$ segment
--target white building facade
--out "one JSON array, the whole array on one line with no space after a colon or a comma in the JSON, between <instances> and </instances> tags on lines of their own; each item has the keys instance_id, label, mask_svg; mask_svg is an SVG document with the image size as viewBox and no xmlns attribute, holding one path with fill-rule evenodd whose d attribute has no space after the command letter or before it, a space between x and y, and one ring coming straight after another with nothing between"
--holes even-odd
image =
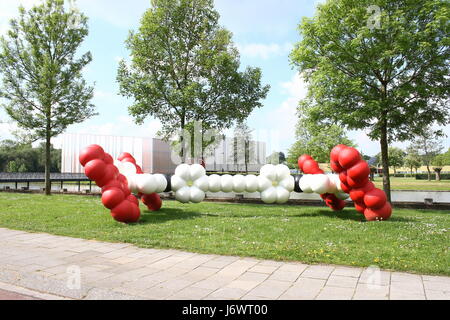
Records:
<instances>
[{"instance_id":1,"label":"white building facade","mask_svg":"<svg viewBox=\"0 0 450 320\"><path fill-rule=\"evenodd\" d=\"M80 151L85 147L92 144L98 144L115 159L123 152L129 152L146 173L160 173L169 174L173 173L178 164L173 161L171 146L166 142L157 138L132 137L88 134L64 134L61 139L62 157L61 172L66 173L82 173L84 171L78 160ZM205 155L206 171L227 172L242 172L246 171L253 172L257 172L266 161L266 142L250 141L244 146L241 142L234 139L225 138L218 142L209 155ZM187 160L188 163L200 162L197 160ZM243 151L247 149L246 153Z\"/></svg>"}]
</instances>

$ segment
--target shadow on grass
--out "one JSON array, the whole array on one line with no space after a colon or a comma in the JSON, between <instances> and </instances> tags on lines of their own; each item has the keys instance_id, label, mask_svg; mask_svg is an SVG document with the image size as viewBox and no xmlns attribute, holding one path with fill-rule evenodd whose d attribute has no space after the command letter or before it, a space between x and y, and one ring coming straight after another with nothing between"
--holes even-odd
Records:
<instances>
[{"instance_id":1,"label":"shadow on grass","mask_svg":"<svg viewBox=\"0 0 450 320\"><path fill-rule=\"evenodd\" d=\"M335 211L319 208L313 212L294 214L295 215L275 214L268 213L264 214L240 214L236 212L230 213L217 214L207 213L201 213L197 211L175 208L163 208L158 211L153 211L145 210L141 216L140 224L164 223L169 221L178 220L184 220L193 219L201 217L207 217L238 218L243 219L247 218L252 219L256 216L271 218L286 218L293 217L297 218L320 217L335 218L343 220L350 220L360 222L366 222L364 215L358 212L349 210L341 211ZM393 222L415 222L415 218L403 217L393 215L389 220Z\"/></svg>"}]
</instances>

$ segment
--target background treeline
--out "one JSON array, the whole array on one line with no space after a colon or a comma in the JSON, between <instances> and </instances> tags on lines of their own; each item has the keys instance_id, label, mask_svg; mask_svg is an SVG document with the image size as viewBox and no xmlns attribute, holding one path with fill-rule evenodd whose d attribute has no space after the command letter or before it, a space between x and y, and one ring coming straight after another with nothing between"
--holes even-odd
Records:
<instances>
[{"instance_id":1,"label":"background treeline","mask_svg":"<svg viewBox=\"0 0 450 320\"><path fill-rule=\"evenodd\" d=\"M44 172L45 168L45 145L43 142L33 149L32 143L21 143L11 140L5 140L0 142L0 172ZM51 160L50 172L60 172L61 168L61 149L55 149L51 146Z\"/></svg>"}]
</instances>

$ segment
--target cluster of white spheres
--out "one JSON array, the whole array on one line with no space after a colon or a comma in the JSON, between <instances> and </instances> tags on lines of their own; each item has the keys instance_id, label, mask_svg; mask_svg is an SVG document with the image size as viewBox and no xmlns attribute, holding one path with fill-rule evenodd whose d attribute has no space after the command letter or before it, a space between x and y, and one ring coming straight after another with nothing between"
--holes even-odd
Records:
<instances>
[{"instance_id":1,"label":"cluster of white spheres","mask_svg":"<svg viewBox=\"0 0 450 320\"><path fill-rule=\"evenodd\" d=\"M348 198L348 194L347 194L342 191L339 176L336 174L306 174L301 177L299 181L299 186L301 190L305 193L316 193L321 194L328 193L335 194L338 199L344 200Z\"/></svg>"},{"instance_id":2,"label":"cluster of white spheres","mask_svg":"<svg viewBox=\"0 0 450 320\"><path fill-rule=\"evenodd\" d=\"M155 192L158 193L162 192L166 189L167 185L167 181L164 175L160 174L137 174L136 166L130 162L121 162L116 160L114 163L118 169L120 173L124 175L127 179L129 188L131 192L136 193L150 194Z\"/></svg>"}]
</instances>

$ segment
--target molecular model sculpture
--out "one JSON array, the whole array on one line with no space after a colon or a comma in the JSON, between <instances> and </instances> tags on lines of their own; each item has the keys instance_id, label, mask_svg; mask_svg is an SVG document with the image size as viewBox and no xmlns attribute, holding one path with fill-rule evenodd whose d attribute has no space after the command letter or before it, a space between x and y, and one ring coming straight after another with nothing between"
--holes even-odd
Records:
<instances>
[{"instance_id":1,"label":"molecular model sculpture","mask_svg":"<svg viewBox=\"0 0 450 320\"><path fill-rule=\"evenodd\" d=\"M150 211L160 210L162 203L159 193L173 191L175 199L183 203L198 203L204 200L206 192L260 193L261 200L265 203L284 203L288 201L292 192L317 193L332 210L342 210L346 204L345 200L350 196L354 203L356 210L364 214L366 220L387 220L393 211L382 190L376 188L369 178L370 168L355 148L339 145L333 148L330 155L330 166L335 173L325 174L316 161L309 155L301 155L298 160L299 169L305 174L292 176L288 167L282 164L276 165L268 164L261 167L259 175L226 174L222 175L213 174L208 176L204 167L199 164L179 164L173 175L153 174L144 173L131 154L123 153L115 160L98 145L90 145L81 151L79 159L87 177L92 180L101 188L103 205L110 210L113 218L120 222L129 223L136 222L140 219L139 197Z\"/></svg>"}]
</instances>

